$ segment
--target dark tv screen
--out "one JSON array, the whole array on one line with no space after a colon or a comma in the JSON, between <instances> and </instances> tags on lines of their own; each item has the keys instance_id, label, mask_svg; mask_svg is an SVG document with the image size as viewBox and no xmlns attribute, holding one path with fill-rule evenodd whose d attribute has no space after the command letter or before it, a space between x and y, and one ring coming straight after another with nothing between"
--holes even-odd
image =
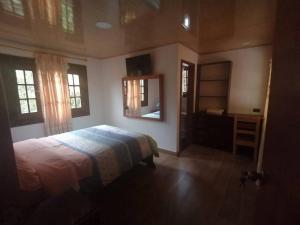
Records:
<instances>
[{"instance_id":1,"label":"dark tv screen","mask_svg":"<svg viewBox=\"0 0 300 225\"><path fill-rule=\"evenodd\" d=\"M147 75L151 75L152 73L152 67L150 54L147 54L143 55L133 57L127 58L126 59L126 64L127 74L128 76Z\"/></svg>"}]
</instances>

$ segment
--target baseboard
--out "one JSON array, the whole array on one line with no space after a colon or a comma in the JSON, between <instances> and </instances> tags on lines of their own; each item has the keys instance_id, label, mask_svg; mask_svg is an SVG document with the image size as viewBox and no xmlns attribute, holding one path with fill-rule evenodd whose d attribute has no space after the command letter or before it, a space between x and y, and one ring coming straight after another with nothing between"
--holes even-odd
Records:
<instances>
[{"instance_id":1,"label":"baseboard","mask_svg":"<svg viewBox=\"0 0 300 225\"><path fill-rule=\"evenodd\" d=\"M170 155L177 156L177 153L173 151L161 148L158 148L158 151L162 153L169 154Z\"/></svg>"}]
</instances>

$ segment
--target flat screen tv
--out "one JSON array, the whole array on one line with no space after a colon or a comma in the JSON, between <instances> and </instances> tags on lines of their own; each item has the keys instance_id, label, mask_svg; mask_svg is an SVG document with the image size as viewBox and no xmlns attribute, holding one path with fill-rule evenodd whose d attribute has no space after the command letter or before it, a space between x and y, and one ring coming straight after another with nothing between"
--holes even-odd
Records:
<instances>
[{"instance_id":1,"label":"flat screen tv","mask_svg":"<svg viewBox=\"0 0 300 225\"><path fill-rule=\"evenodd\" d=\"M141 55L133 57L127 58L126 59L126 63L127 75L130 76L147 75L151 75L152 73L152 67L151 58L150 54L144 54L146 55Z\"/></svg>"}]
</instances>

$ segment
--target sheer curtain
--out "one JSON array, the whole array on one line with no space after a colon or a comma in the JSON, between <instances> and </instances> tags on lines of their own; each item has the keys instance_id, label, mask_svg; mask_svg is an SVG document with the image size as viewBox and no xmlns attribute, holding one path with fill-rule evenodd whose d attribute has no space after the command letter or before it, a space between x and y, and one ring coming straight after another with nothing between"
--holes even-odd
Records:
<instances>
[{"instance_id":1,"label":"sheer curtain","mask_svg":"<svg viewBox=\"0 0 300 225\"><path fill-rule=\"evenodd\" d=\"M131 116L140 116L141 112L141 102L140 85L140 81L138 80L129 80L127 81L128 89L127 98L128 110L128 114Z\"/></svg>"},{"instance_id":2,"label":"sheer curtain","mask_svg":"<svg viewBox=\"0 0 300 225\"><path fill-rule=\"evenodd\" d=\"M71 130L71 111L69 95L68 91L67 74L67 64L64 58L60 56L51 55L47 54L43 54L37 53L36 58L37 70L39 78L41 101L46 133L47 135L51 135L65 132Z\"/></svg>"}]
</instances>

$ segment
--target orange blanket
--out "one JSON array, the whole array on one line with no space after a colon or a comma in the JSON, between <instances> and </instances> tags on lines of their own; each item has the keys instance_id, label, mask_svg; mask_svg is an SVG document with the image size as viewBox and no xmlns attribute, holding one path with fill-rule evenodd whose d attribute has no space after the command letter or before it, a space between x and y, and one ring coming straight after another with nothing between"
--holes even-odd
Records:
<instances>
[{"instance_id":1,"label":"orange blanket","mask_svg":"<svg viewBox=\"0 0 300 225\"><path fill-rule=\"evenodd\" d=\"M20 186L22 190L29 191L34 191L44 187L48 193L53 194L61 193L62 191L71 187L77 189L79 188L78 183L79 180L85 177L91 176L92 170L91 162L87 156L71 149L61 144L50 137L38 139L31 139L15 143L14 146L15 154Z\"/></svg>"}]
</instances>

